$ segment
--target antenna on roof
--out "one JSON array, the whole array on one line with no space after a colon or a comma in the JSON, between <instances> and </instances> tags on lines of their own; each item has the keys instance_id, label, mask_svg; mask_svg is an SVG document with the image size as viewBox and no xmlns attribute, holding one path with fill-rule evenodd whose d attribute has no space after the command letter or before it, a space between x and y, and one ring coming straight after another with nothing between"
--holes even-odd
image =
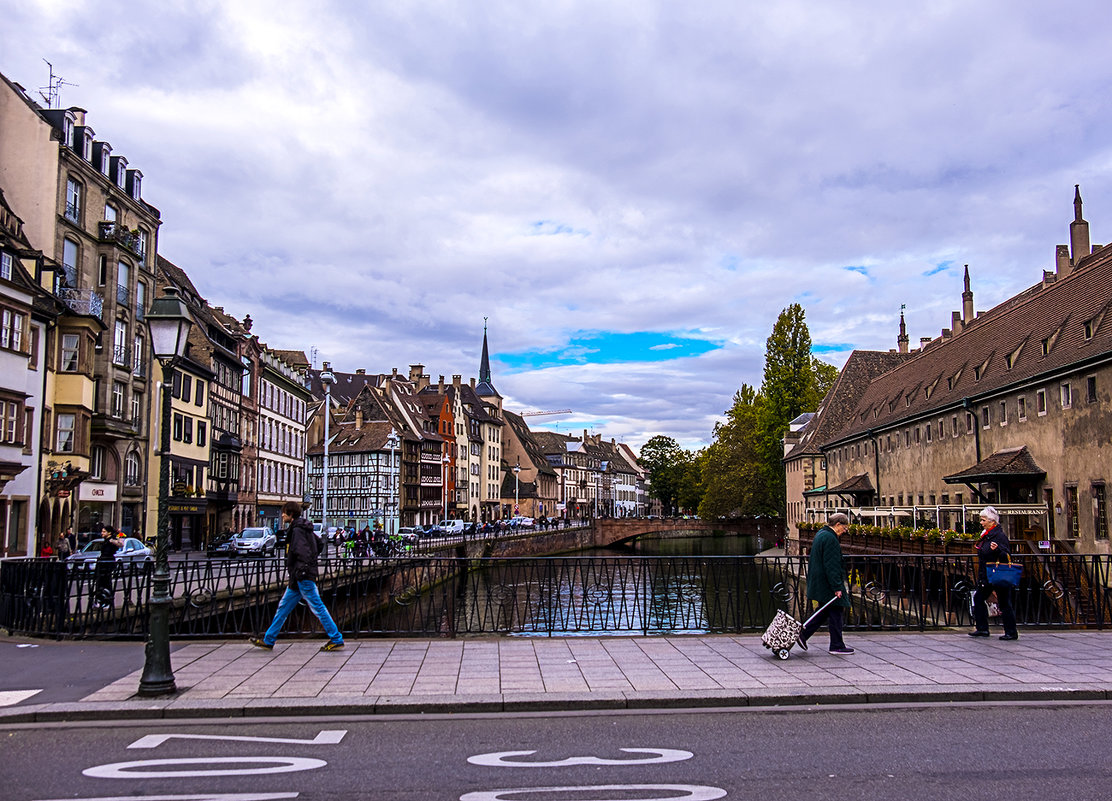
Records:
<instances>
[{"instance_id":1,"label":"antenna on roof","mask_svg":"<svg viewBox=\"0 0 1112 801\"><path fill-rule=\"evenodd\" d=\"M310 360L312 369L316 369L317 365L317 359L319 355L319 349L315 346L311 346L310 353Z\"/></svg>"},{"instance_id":2,"label":"antenna on roof","mask_svg":"<svg viewBox=\"0 0 1112 801\"><path fill-rule=\"evenodd\" d=\"M40 97L47 103L47 107L51 109L59 107L60 103L60 90L62 86L78 86L77 84L66 81L60 76L54 75L52 63L44 59L42 60L49 66L49 83L47 87L40 87L39 90Z\"/></svg>"}]
</instances>

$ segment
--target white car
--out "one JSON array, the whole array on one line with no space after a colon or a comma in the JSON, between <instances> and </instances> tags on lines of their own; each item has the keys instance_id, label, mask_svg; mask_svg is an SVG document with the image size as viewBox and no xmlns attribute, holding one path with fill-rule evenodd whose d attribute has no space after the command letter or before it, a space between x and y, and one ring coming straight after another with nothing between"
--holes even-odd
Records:
<instances>
[{"instance_id":1,"label":"white car","mask_svg":"<svg viewBox=\"0 0 1112 801\"><path fill-rule=\"evenodd\" d=\"M149 561L153 559L152 549L138 539L131 537L125 537L120 548L115 553L115 561ZM100 550L103 544L103 540L99 538L89 542L78 551L69 557L67 561L74 563L85 563L97 560L100 554Z\"/></svg>"},{"instance_id":2,"label":"white car","mask_svg":"<svg viewBox=\"0 0 1112 801\"><path fill-rule=\"evenodd\" d=\"M275 535L270 529L262 527L251 527L244 529L235 536L235 546L237 555L272 556L276 553L277 545L277 539Z\"/></svg>"}]
</instances>

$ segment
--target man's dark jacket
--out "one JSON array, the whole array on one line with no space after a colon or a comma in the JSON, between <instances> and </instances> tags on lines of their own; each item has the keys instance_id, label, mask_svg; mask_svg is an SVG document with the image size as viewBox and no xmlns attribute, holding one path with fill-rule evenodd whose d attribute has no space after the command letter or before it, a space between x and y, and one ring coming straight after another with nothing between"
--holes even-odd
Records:
<instances>
[{"instance_id":1,"label":"man's dark jacket","mask_svg":"<svg viewBox=\"0 0 1112 801\"><path fill-rule=\"evenodd\" d=\"M286 561L289 577L289 583L292 588L298 581L309 580L316 581L318 577L318 555L321 549L321 544L314 532L311 524L301 517L291 522L287 532L288 546Z\"/></svg>"},{"instance_id":2,"label":"man's dark jacket","mask_svg":"<svg viewBox=\"0 0 1112 801\"><path fill-rule=\"evenodd\" d=\"M850 601L844 585L845 579L842 551L837 534L828 526L824 526L816 534L811 547L807 578L807 594L809 599L821 606L834 598L837 591L843 591L842 597L837 601L836 606L849 607Z\"/></svg>"}]
</instances>

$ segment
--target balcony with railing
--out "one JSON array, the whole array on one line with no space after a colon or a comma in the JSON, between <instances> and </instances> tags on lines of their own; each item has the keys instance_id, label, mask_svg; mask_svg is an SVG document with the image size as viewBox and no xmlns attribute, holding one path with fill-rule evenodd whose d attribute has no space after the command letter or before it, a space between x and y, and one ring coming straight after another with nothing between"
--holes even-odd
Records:
<instances>
[{"instance_id":1,"label":"balcony with railing","mask_svg":"<svg viewBox=\"0 0 1112 801\"><path fill-rule=\"evenodd\" d=\"M129 365L130 347L117 345L113 349L113 364L126 367Z\"/></svg>"},{"instance_id":2,"label":"balcony with railing","mask_svg":"<svg viewBox=\"0 0 1112 801\"><path fill-rule=\"evenodd\" d=\"M115 221L102 221L98 223L99 242L117 245L128 250L137 256L141 255L142 244L139 232L130 230Z\"/></svg>"},{"instance_id":3,"label":"balcony with railing","mask_svg":"<svg viewBox=\"0 0 1112 801\"><path fill-rule=\"evenodd\" d=\"M81 290L64 287L57 290L55 294L70 310L76 314L92 316L103 319L103 299L101 295L92 290Z\"/></svg>"},{"instance_id":4,"label":"balcony with railing","mask_svg":"<svg viewBox=\"0 0 1112 801\"><path fill-rule=\"evenodd\" d=\"M116 298L117 304L124 306L128 306L130 301L130 290L125 286L121 285L117 285L116 294Z\"/></svg>"}]
</instances>

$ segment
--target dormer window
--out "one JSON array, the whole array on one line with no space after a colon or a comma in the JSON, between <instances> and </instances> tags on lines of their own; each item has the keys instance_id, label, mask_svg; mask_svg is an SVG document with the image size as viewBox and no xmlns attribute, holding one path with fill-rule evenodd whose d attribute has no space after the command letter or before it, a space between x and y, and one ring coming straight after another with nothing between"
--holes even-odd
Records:
<instances>
[{"instance_id":1,"label":"dormer window","mask_svg":"<svg viewBox=\"0 0 1112 801\"><path fill-rule=\"evenodd\" d=\"M141 199L141 190L142 174L139 170L131 169L126 171L127 191L130 197L137 201Z\"/></svg>"},{"instance_id":2,"label":"dormer window","mask_svg":"<svg viewBox=\"0 0 1112 801\"><path fill-rule=\"evenodd\" d=\"M74 119L70 113L67 113L63 118L63 144L68 147L73 148L74 146Z\"/></svg>"},{"instance_id":3,"label":"dormer window","mask_svg":"<svg viewBox=\"0 0 1112 801\"><path fill-rule=\"evenodd\" d=\"M1045 338L1041 341L1042 353L1044 356L1048 355L1050 350L1050 338Z\"/></svg>"},{"instance_id":4,"label":"dormer window","mask_svg":"<svg viewBox=\"0 0 1112 801\"><path fill-rule=\"evenodd\" d=\"M126 184L126 179L127 161L125 157L119 156L112 156L110 160L110 170L109 177L120 189L124 189Z\"/></svg>"},{"instance_id":5,"label":"dormer window","mask_svg":"<svg viewBox=\"0 0 1112 801\"><path fill-rule=\"evenodd\" d=\"M1089 320L1084 323L1084 338L1088 340L1092 339L1094 332L1094 320Z\"/></svg>"}]
</instances>

